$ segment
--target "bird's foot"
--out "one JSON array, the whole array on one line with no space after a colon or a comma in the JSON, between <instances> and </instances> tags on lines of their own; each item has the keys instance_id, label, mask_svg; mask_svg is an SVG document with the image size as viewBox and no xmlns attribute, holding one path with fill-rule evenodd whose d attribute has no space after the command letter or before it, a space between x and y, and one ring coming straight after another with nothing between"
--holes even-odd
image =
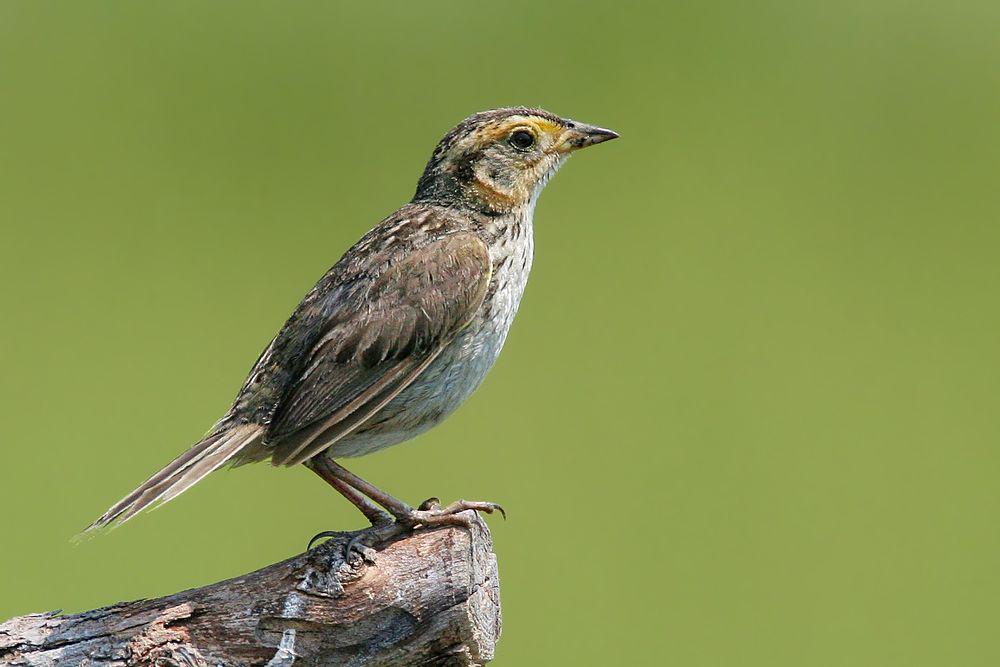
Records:
<instances>
[{"instance_id":1,"label":"bird's foot","mask_svg":"<svg viewBox=\"0 0 1000 667\"><path fill-rule=\"evenodd\" d=\"M343 554L345 563L353 563L356 557L365 558L364 548L372 548L419 528L447 525L455 525L470 529L474 522L469 516L462 513L468 510L490 514L498 511L506 520L506 512L500 504L489 502L459 500L443 507L437 498L426 499L416 510L404 505L398 513L394 511L395 519L387 513L377 517L369 528L357 532L345 543ZM307 545L307 552L319 540L345 535L344 531L323 531L314 536Z\"/></svg>"},{"instance_id":2,"label":"bird's foot","mask_svg":"<svg viewBox=\"0 0 1000 667\"><path fill-rule=\"evenodd\" d=\"M409 531L408 527L395 521L385 523L380 523L356 534L346 543L344 550L344 561L350 564L355 556L365 559L365 548L372 548L385 543Z\"/></svg>"},{"instance_id":3,"label":"bird's foot","mask_svg":"<svg viewBox=\"0 0 1000 667\"><path fill-rule=\"evenodd\" d=\"M381 544L407 532L409 528L395 521L390 515L386 514L373 523L369 528L356 532L345 544L343 552L343 558L346 563L351 564L356 556L365 557L364 549ZM312 537L307 546L307 551L311 549L317 541L327 538L332 538L345 535L345 531L323 531Z\"/></svg>"},{"instance_id":4,"label":"bird's foot","mask_svg":"<svg viewBox=\"0 0 1000 667\"><path fill-rule=\"evenodd\" d=\"M445 525L457 525L470 528L473 521L467 516L460 513L470 510L490 514L497 511L506 519L505 509L497 503L489 502L458 500L446 506L442 507L437 497L426 500L415 510L410 510L403 516L397 517L397 521L405 524L412 528Z\"/></svg>"}]
</instances>

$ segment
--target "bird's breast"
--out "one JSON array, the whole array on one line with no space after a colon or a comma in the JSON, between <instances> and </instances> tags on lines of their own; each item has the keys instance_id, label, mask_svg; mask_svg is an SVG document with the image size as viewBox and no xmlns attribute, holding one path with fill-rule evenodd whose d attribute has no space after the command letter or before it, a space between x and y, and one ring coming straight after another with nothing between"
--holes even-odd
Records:
<instances>
[{"instance_id":1,"label":"bird's breast","mask_svg":"<svg viewBox=\"0 0 1000 667\"><path fill-rule=\"evenodd\" d=\"M358 456L409 439L437 424L464 402L481 383L499 355L515 316L530 272L533 255L533 241L530 217L510 226L489 243L493 270L489 287L484 302L472 320L416 380L357 431L334 445L333 452L335 456Z\"/></svg>"}]
</instances>

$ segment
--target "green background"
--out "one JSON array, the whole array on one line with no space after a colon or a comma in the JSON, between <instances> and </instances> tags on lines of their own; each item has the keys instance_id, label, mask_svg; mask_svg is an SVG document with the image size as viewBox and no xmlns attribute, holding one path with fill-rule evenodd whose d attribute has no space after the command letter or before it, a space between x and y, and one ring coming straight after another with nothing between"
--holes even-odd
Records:
<instances>
[{"instance_id":1,"label":"green background","mask_svg":"<svg viewBox=\"0 0 1000 667\"><path fill-rule=\"evenodd\" d=\"M0 617L58 608L75 610L207 584L290 556L320 529L361 527L360 515L304 469L275 471L264 465L214 475L162 510L75 548L68 538L201 435L228 406L254 359L302 295L356 238L407 199L436 140L466 114L496 105L529 104L616 129L623 138L575 156L551 183L536 212L536 268L504 354L480 391L448 422L416 441L352 463L356 472L405 499L479 497L504 502L511 519L491 519L501 571L505 623L497 665L1000 665L1000 462L998 314L1000 283L1000 3L880 0L665 3L1 2L0 7L0 421L2 425Z\"/></svg>"}]
</instances>

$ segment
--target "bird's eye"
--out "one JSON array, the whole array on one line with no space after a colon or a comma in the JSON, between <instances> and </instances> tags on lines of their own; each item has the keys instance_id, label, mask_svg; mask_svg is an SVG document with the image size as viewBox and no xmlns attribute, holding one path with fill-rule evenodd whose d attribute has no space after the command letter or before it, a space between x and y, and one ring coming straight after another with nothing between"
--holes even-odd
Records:
<instances>
[{"instance_id":1,"label":"bird's eye","mask_svg":"<svg viewBox=\"0 0 1000 667\"><path fill-rule=\"evenodd\" d=\"M526 150L532 147L535 142L535 137L531 132L522 129L514 131L510 136L509 141L514 148L520 150Z\"/></svg>"}]
</instances>

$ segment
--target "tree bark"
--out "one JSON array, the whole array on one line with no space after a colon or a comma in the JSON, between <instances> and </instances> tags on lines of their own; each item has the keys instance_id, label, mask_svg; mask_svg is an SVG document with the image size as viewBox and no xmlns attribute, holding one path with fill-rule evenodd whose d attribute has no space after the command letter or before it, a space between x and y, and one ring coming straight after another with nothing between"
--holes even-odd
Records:
<instances>
[{"instance_id":1,"label":"tree bark","mask_svg":"<svg viewBox=\"0 0 1000 667\"><path fill-rule=\"evenodd\" d=\"M469 511L471 528L452 526L417 531L387 540L344 562L345 545L352 536L367 533L372 540L380 539L372 530L341 534L303 554L236 578L157 599L134 601L66 616L53 612L17 617L0 624L0 665L109 667L131 665L239 667L254 665L273 667L336 665L482 665L492 659L501 628L498 572L489 531L480 517Z\"/></svg>"}]
</instances>

